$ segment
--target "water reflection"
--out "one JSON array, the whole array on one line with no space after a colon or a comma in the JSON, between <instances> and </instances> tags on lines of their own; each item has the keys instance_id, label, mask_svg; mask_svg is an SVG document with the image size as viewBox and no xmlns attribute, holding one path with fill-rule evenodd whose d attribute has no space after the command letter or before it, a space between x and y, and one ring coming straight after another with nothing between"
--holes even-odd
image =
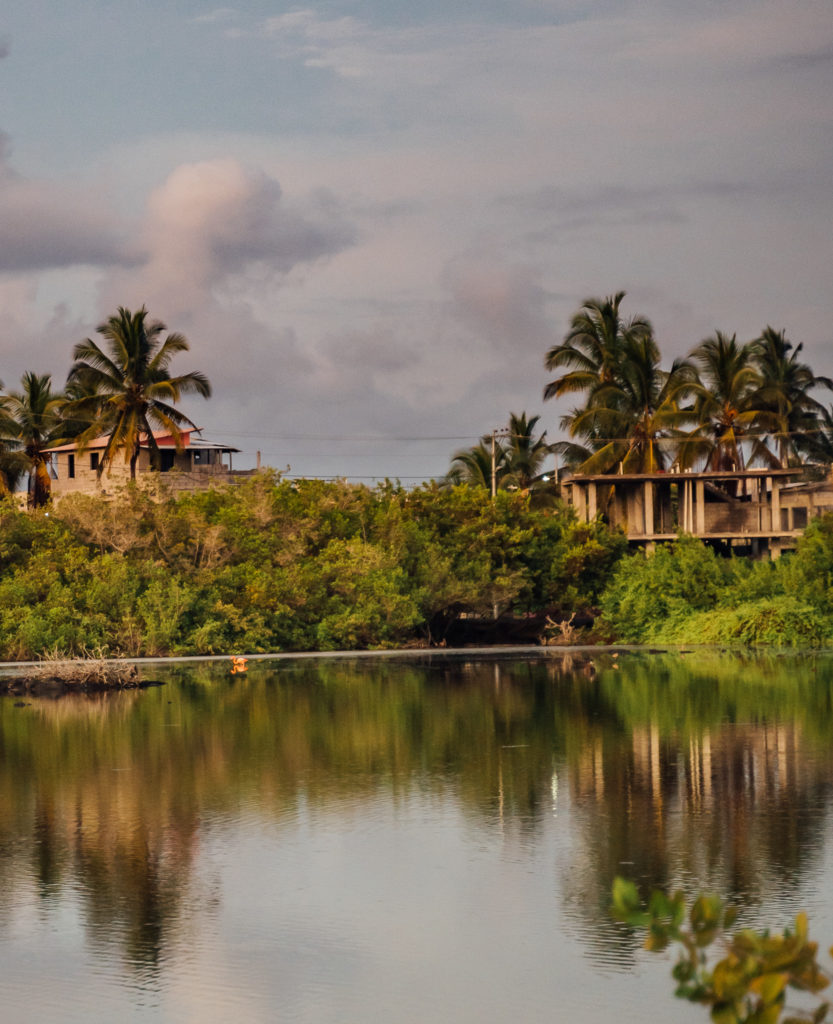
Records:
<instances>
[{"instance_id":1,"label":"water reflection","mask_svg":"<svg viewBox=\"0 0 833 1024\"><path fill-rule=\"evenodd\" d=\"M223 891L197 865L202 847L251 823L294 837L325 813L361 822L372 804L406 816L410 808L456 808L478 834L482 852L499 842L512 858L534 860L554 835L550 885L562 913L552 927L571 931L601 962L629 964L635 953L632 938L610 923L606 911L611 878L627 873L645 887L674 884L715 888L746 904L791 898L822 850L833 781L833 677L829 660L642 654L549 654L524 660L447 658L407 661L251 663L247 675L230 678L226 666L170 669L163 688L87 698L0 700L0 931L13 939L22 892L30 891L44 913L69 896L78 904L86 944L94 957L116 955L146 991L161 981L171 948L188 940L197 919L203 929L224 900L244 897Z\"/></svg>"}]
</instances>

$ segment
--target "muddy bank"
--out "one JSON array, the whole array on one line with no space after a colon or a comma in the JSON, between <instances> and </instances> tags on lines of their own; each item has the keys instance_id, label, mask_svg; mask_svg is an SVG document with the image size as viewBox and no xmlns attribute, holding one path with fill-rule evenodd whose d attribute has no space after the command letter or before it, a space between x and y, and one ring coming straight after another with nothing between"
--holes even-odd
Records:
<instances>
[{"instance_id":1,"label":"muddy bank","mask_svg":"<svg viewBox=\"0 0 833 1024\"><path fill-rule=\"evenodd\" d=\"M0 677L0 694L25 695L76 693L89 693L113 690L136 689L162 684L157 681L143 680L138 666L125 661L101 659L72 659L50 661L34 665L27 665L12 675Z\"/></svg>"}]
</instances>

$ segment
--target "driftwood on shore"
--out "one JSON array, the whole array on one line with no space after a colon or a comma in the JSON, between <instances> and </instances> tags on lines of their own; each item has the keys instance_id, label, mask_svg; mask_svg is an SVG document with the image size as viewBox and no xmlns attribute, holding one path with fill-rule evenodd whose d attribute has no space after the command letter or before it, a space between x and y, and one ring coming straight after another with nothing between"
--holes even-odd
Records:
<instances>
[{"instance_id":1,"label":"driftwood on shore","mask_svg":"<svg viewBox=\"0 0 833 1024\"><path fill-rule=\"evenodd\" d=\"M23 667L16 673L0 679L0 691L12 694L32 694L42 692L56 693L69 692L96 692L110 690L133 689L149 685L141 679L137 666L124 660L93 657L72 659L48 659L36 664Z\"/></svg>"}]
</instances>

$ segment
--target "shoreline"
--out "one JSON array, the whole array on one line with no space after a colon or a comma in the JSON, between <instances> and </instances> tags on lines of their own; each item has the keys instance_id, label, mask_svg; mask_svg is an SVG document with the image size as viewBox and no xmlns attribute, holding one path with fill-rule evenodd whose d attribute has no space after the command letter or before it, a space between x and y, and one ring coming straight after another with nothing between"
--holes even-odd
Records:
<instances>
[{"instance_id":1,"label":"shoreline","mask_svg":"<svg viewBox=\"0 0 833 1024\"><path fill-rule=\"evenodd\" d=\"M82 667L86 662L110 665L136 666L160 664L218 663L240 658L250 662L328 659L342 660L357 659L442 659L466 657L487 657L494 658L528 656L532 655L543 658L562 657L575 654L652 653L670 653L693 654L708 651L717 651L725 653L833 654L833 647L796 648L792 647L715 644L621 644L541 645L490 645L448 648L388 648L377 650L314 651L197 655L180 655L147 657L77 658L60 659L60 663ZM52 663L47 660L0 661L0 676L15 676L36 668L41 674Z\"/></svg>"}]
</instances>

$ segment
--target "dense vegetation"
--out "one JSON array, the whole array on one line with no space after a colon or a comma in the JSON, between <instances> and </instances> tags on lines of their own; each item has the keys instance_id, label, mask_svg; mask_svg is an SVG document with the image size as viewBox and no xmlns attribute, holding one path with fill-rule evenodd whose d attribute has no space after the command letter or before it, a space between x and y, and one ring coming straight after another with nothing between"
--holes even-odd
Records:
<instances>
[{"instance_id":1,"label":"dense vegetation","mask_svg":"<svg viewBox=\"0 0 833 1024\"><path fill-rule=\"evenodd\" d=\"M673 546L658 548L652 557L637 553L619 563L601 598L604 619L613 634L624 642L773 644L783 646L827 645L833 642L833 517L825 516L811 522L798 543L796 552L774 563L722 557L697 539L682 536Z\"/></svg>"},{"instance_id":2,"label":"dense vegetation","mask_svg":"<svg viewBox=\"0 0 833 1024\"><path fill-rule=\"evenodd\" d=\"M0 657L8 659L96 650L106 654L142 655L368 648L442 642L461 615L491 617L495 610L517 622L534 612L567 618L574 612L601 611L593 637L636 643L712 643L822 645L833 643L833 516L812 521L794 553L774 563L724 557L687 536L647 557L640 551L627 556L625 538L599 521L583 525L561 504L537 505L534 494L500 491L493 500L484 488L426 486L408 491L391 484L374 489L342 482L290 481L263 473L244 484L174 497L131 485L113 500L79 494L65 497L49 511L21 511L8 498L0 507Z\"/></svg>"},{"instance_id":3,"label":"dense vegetation","mask_svg":"<svg viewBox=\"0 0 833 1024\"><path fill-rule=\"evenodd\" d=\"M407 491L391 485L374 490L342 482L284 481L263 473L246 484L173 498L131 486L113 501L79 494L65 497L49 512L21 512L9 502L0 511L0 656L21 659L55 650L74 654L86 648L130 655L363 648L441 641L450 624L462 613L486 614L511 609L517 616L540 609L566 610L595 605L625 542L600 523L579 524L566 508L536 508L525 494L502 492L493 502L483 489L426 487Z\"/></svg>"}]
</instances>

